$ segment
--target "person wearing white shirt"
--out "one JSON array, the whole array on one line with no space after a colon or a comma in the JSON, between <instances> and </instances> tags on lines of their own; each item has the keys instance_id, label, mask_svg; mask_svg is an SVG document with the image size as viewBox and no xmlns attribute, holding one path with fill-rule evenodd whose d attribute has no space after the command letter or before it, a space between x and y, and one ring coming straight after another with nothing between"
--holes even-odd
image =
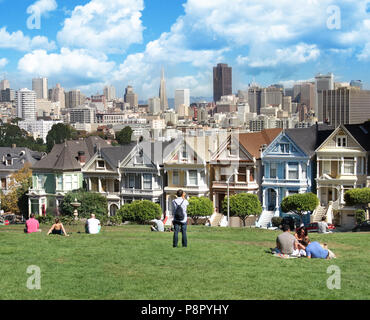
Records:
<instances>
[{"instance_id":1,"label":"person wearing white shirt","mask_svg":"<svg viewBox=\"0 0 370 320\"><path fill-rule=\"evenodd\" d=\"M86 225L86 233L91 234L97 234L99 233L101 229L101 225L99 220L95 218L95 214L91 214L91 218L87 220Z\"/></svg>"}]
</instances>

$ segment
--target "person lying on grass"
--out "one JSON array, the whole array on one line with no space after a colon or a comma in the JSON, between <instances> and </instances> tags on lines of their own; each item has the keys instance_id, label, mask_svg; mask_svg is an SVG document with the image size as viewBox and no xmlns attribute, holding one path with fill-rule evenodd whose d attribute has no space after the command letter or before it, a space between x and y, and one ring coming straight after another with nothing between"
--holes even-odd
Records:
<instances>
[{"instance_id":1,"label":"person lying on grass","mask_svg":"<svg viewBox=\"0 0 370 320\"><path fill-rule=\"evenodd\" d=\"M62 235L69 236L66 232L63 225L60 221L58 217L57 219L56 217L55 222L50 229L47 234L48 235L52 234L57 235Z\"/></svg>"},{"instance_id":2,"label":"person lying on grass","mask_svg":"<svg viewBox=\"0 0 370 320\"><path fill-rule=\"evenodd\" d=\"M303 242L303 246L304 244L306 248L306 257L310 259L313 258L327 259L331 259L336 258L335 254L330 250L328 249L324 249L318 241L311 242L309 238L308 238Z\"/></svg>"}]
</instances>

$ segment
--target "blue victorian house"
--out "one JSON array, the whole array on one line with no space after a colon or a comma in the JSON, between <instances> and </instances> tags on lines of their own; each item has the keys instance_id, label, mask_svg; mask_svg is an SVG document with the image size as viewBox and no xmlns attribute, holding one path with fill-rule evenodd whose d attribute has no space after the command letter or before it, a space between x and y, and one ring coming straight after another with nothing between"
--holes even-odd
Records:
<instances>
[{"instance_id":1,"label":"blue victorian house","mask_svg":"<svg viewBox=\"0 0 370 320\"><path fill-rule=\"evenodd\" d=\"M282 217L287 215L281 211L280 204L284 198L290 195L298 193L312 192L313 163L315 155L315 149L317 142L319 128L317 125L309 128L299 129L289 129L282 131L262 153L263 174L261 187L262 189L262 200L263 212L257 224L258 227L265 227L269 226L273 217ZM309 215L304 218L304 224L309 223Z\"/></svg>"}]
</instances>

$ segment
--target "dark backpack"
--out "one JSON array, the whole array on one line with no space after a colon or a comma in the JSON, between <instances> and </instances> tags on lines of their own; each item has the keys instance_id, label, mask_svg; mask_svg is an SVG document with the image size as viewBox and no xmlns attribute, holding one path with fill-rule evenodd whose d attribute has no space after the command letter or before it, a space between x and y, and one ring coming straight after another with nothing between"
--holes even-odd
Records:
<instances>
[{"instance_id":1,"label":"dark backpack","mask_svg":"<svg viewBox=\"0 0 370 320\"><path fill-rule=\"evenodd\" d=\"M184 199L180 205L179 205L175 202L177 206L175 210L174 217L174 221L178 222L182 222L183 221L185 217L183 208L182 207L183 202L184 204Z\"/></svg>"}]
</instances>

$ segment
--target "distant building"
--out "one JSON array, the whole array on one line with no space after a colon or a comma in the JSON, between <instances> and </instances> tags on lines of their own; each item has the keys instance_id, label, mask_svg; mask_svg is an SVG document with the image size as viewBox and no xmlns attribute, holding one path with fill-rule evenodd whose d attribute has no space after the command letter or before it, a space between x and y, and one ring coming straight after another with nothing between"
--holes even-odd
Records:
<instances>
[{"instance_id":1,"label":"distant building","mask_svg":"<svg viewBox=\"0 0 370 320\"><path fill-rule=\"evenodd\" d=\"M34 91L24 88L25 89L18 90L16 93L16 101L17 113L17 117L22 119L25 120L36 120L36 94Z\"/></svg>"},{"instance_id":2,"label":"distant building","mask_svg":"<svg viewBox=\"0 0 370 320\"><path fill-rule=\"evenodd\" d=\"M350 85L352 87L356 87L362 90L363 88L363 84L361 80L351 80Z\"/></svg>"},{"instance_id":3,"label":"distant building","mask_svg":"<svg viewBox=\"0 0 370 320\"><path fill-rule=\"evenodd\" d=\"M319 110L320 106L319 105L318 94L320 91L327 90L334 90L334 76L331 72L326 75L318 74L315 78L315 115L318 115L320 111Z\"/></svg>"},{"instance_id":4,"label":"distant building","mask_svg":"<svg viewBox=\"0 0 370 320\"><path fill-rule=\"evenodd\" d=\"M13 102L15 99L15 90L8 88L7 89L1 90L1 94L0 99L1 102Z\"/></svg>"},{"instance_id":5,"label":"distant building","mask_svg":"<svg viewBox=\"0 0 370 320\"><path fill-rule=\"evenodd\" d=\"M186 107L189 107L190 105L190 90L188 89L177 89L175 92L175 109L177 113L178 111L180 106L183 105Z\"/></svg>"},{"instance_id":6,"label":"distant building","mask_svg":"<svg viewBox=\"0 0 370 320\"><path fill-rule=\"evenodd\" d=\"M0 83L0 90L3 90L10 89L10 84L9 80L5 79L3 80L1 80Z\"/></svg>"},{"instance_id":7,"label":"distant building","mask_svg":"<svg viewBox=\"0 0 370 320\"><path fill-rule=\"evenodd\" d=\"M53 121L37 120L35 121L20 121L18 122L18 126L22 129L33 135L35 139L39 138L43 139L44 143L46 143L46 141L47 135L52 128L53 125L60 123L62 123L62 121Z\"/></svg>"},{"instance_id":8,"label":"distant building","mask_svg":"<svg viewBox=\"0 0 370 320\"><path fill-rule=\"evenodd\" d=\"M59 83L58 83L54 89L53 87L50 91L50 98L49 96L50 101L55 102L60 102L60 108L65 108L66 103L65 98L65 92L64 90Z\"/></svg>"},{"instance_id":9,"label":"distant building","mask_svg":"<svg viewBox=\"0 0 370 320\"><path fill-rule=\"evenodd\" d=\"M162 111L166 111L168 108L168 101L166 91L166 82L164 72L164 68L162 68L161 73L161 77L159 93L160 103L161 109Z\"/></svg>"},{"instance_id":10,"label":"distant building","mask_svg":"<svg viewBox=\"0 0 370 320\"><path fill-rule=\"evenodd\" d=\"M155 97L148 99L148 103L149 113L153 114L153 115L161 113L161 103L160 98L156 97Z\"/></svg>"},{"instance_id":11,"label":"distant building","mask_svg":"<svg viewBox=\"0 0 370 320\"><path fill-rule=\"evenodd\" d=\"M85 100L85 96L82 94L80 90L72 90L70 91L65 93L65 104L66 108L73 108L79 106L83 104Z\"/></svg>"},{"instance_id":12,"label":"distant building","mask_svg":"<svg viewBox=\"0 0 370 320\"><path fill-rule=\"evenodd\" d=\"M214 102L216 102L220 100L222 96L231 95L232 95L232 69L230 66L229 68L227 64L218 64L217 66L213 68L213 78Z\"/></svg>"},{"instance_id":13,"label":"distant building","mask_svg":"<svg viewBox=\"0 0 370 320\"><path fill-rule=\"evenodd\" d=\"M36 78L32 79L32 89L36 94L37 99L43 99L47 100L48 98L48 79L46 78Z\"/></svg>"},{"instance_id":14,"label":"distant building","mask_svg":"<svg viewBox=\"0 0 370 320\"><path fill-rule=\"evenodd\" d=\"M96 123L96 113L95 109L87 106L80 106L82 107L77 107L73 108L69 111L70 115L70 122L71 124L78 123L82 123L91 124Z\"/></svg>"},{"instance_id":15,"label":"distant building","mask_svg":"<svg viewBox=\"0 0 370 320\"><path fill-rule=\"evenodd\" d=\"M104 87L104 96L105 96L107 101L111 101L115 99L116 99L116 89L115 87L111 85L112 86L108 86Z\"/></svg>"},{"instance_id":16,"label":"distant building","mask_svg":"<svg viewBox=\"0 0 370 320\"><path fill-rule=\"evenodd\" d=\"M125 90L125 92L124 99L125 103L129 104L131 109L138 107L138 96L134 91L132 86L127 86Z\"/></svg>"}]
</instances>

